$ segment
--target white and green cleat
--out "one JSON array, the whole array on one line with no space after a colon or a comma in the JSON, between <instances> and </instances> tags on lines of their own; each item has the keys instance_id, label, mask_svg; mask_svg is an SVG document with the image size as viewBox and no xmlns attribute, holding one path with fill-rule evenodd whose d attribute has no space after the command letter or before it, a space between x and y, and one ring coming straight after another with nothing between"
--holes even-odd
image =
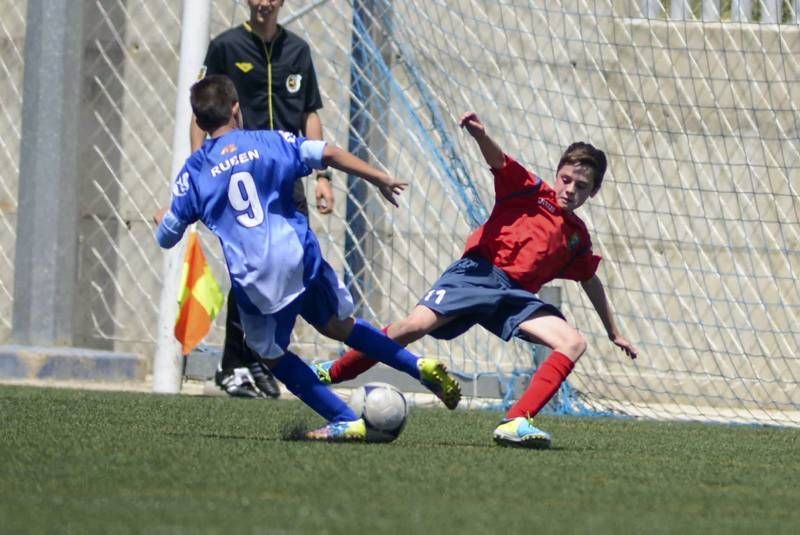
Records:
<instances>
[{"instance_id":1,"label":"white and green cleat","mask_svg":"<svg viewBox=\"0 0 800 535\"><path fill-rule=\"evenodd\" d=\"M341 422L330 423L320 428L305 433L305 438L308 440L334 442L361 442L365 441L367 433L366 425L363 419Z\"/></svg>"},{"instance_id":2,"label":"white and green cleat","mask_svg":"<svg viewBox=\"0 0 800 535\"><path fill-rule=\"evenodd\" d=\"M461 398L461 388L458 382L451 376L447 373L447 369L445 365L439 361L431 358L421 358L416 362L420 373L420 381L426 387L442 401L448 409L452 410L456 408Z\"/></svg>"},{"instance_id":3,"label":"white and green cleat","mask_svg":"<svg viewBox=\"0 0 800 535\"><path fill-rule=\"evenodd\" d=\"M546 449L551 447L551 436L547 433L534 426L528 418L521 417L517 417L503 422L494 430L493 435L494 440L498 445L521 447L535 449Z\"/></svg>"}]
</instances>

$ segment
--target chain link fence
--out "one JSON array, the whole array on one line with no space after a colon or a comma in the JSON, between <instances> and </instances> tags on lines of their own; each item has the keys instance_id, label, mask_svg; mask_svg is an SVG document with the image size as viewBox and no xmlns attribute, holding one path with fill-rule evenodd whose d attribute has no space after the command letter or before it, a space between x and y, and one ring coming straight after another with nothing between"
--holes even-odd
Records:
<instances>
[{"instance_id":1,"label":"chain link fence","mask_svg":"<svg viewBox=\"0 0 800 535\"><path fill-rule=\"evenodd\" d=\"M761 20L761 13L779 12L754 2L749 18L736 17L733 3L721 3L719 21L703 22L701 1L689 3L680 20L664 2L554 2L447 0L420 2L309 0L287 2L280 14L288 26L311 44L325 105L321 113L326 139L365 155L412 184L395 211L348 186L346 177L335 175L336 207L331 217L311 211L311 223L332 266L350 281L367 319L378 324L403 316L450 261L459 256L467 233L484 215L492 200L492 181L476 148L454 125L458 114L475 106L506 149L549 178L562 148L579 135L606 148L613 162L603 193L583 211L599 251L610 258L603 272L621 324L647 357L632 366L618 354L577 285L560 283L566 313L589 337L592 355L581 360L571 380L586 400L634 415L796 423L797 408L798 226L798 30L795 2L781 2L780 25ZM168 202L181 13L180 0L101 0L86 3L81 121L79 293L75 345L153 355L162 280L162 255L153 238L152 212ZM14 256L26 3L0 0L0 299L0 341L9 339L13 306ZM453 369L469 375L528 373L534 364L529 344L502 344L478 328L452 343L421 340L413 349L445 358ZM305 357L325 360L342 348L301 324L293 337L296 351ZM248 9L242 1L212 1L212 36L246 19ZM227 286L227 277L215 238L203 234L213 273ZM219 318L206 344L222 344L224 317ZM364 131L350 128L360 113L370 116ZM353 5L372 7L354 18Z\"/></svg>"},{"instance_id":2,"label":"chain link fence","mask_svg":"<svg viewBox=\"0 0 800 535\"><path fill-rule=\"evenodd\" d=\"M23 57L26 24L25 19L26 1L17 2L2 0L0 5L3 15L0 19L0 133L0 215L0 340L6 340L10 334L12 318L14 275L14 256L16 236L17 188L19 168L19 147L21 134Z\"/></svg>"}]
</instances>

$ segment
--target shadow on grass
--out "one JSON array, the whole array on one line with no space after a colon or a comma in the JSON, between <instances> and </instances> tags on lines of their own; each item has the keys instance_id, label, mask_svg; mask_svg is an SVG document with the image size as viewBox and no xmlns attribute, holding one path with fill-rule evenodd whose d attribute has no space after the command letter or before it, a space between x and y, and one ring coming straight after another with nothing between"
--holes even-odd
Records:
<instances>
[{"instance_id":1,"label":"shadow on grass","mask_svg":"<svg viewBox=\"0 0 800 535\"><path fill-rule=\"evenodd\" d=\"M184 437L200 437L216 439L231 440L250 440L262 442L277 442L282 439L278 437L271 437L247 435L239 435L218 433L200 432L176 432L165 432L164 434L169 436Z\"/></svg>"},{"instance_id":2,"label":"shadow on grass","mask_svg":"<svg viewBox=\"0 0 800 535\"><path fill-rule=\"evenodd\" d=\"M542 449L511 446L499 446L491 442L481 443L440 440L425 442L412 442L404 441L400 438L391 442L371 441L329 441L310 439L305 436L306 431L311 427L301 424L293 424L284 428L279 435L274 437L206 432L167 432L166 435L180 437L201 437L214 439L238 441L277 442L293 442L335 444L350 444L374 446L393 444L408 448L414 448L427 449L431 447L440 447L461 448L467 450L530 451L543 453L549 451L555 452L571 450L570 448L554 447Z\"/></svg>"}]
</instances>

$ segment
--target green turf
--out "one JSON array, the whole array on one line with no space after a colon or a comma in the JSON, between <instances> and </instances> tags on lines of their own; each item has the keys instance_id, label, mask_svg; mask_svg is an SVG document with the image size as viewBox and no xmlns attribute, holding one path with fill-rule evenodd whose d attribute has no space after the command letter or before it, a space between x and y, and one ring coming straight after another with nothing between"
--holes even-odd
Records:
<instances>
[{"instance_id":1,"label":"green turf","mask_svg":"<svg viewBox=\"0 0 800 535\"><path fill-rule=\"evenodd\" d=\"M414 409L402 438L391 444L321 444L283 440L297 422L312 426L322 422L300 403L78 391L0 386L0 532L299 533L689 533L796 533L800 527L800 430L645 422L612 419L538 418L540 425L555 437L552 451L531 451L496 447L490 437L499 413Z\"/></svg>"}]
</instances>

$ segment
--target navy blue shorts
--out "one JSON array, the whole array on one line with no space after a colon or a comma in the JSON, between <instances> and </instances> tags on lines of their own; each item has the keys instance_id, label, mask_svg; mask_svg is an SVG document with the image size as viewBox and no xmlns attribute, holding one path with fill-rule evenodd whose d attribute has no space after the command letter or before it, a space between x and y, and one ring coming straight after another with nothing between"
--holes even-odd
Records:
<instances>
[{"instance_id":1,"label":"navy blue shorts","mask_svg":"<svg viewBox=\"0 0 800 535\"><path fill-rule=\"evenodd\" d=\"M505 341L510 340L512 336L519 335L519 325L536 313L543 312L563 318L558 308L541 300L538 296L522 288L510 279L506 273L481 257L465 257L451 264L418 303L429 308L442 316L458 316L456 319L428 334L438 339L449 340L455 338L477 324L483 327Z\"/></svg>"}]
</instances>

